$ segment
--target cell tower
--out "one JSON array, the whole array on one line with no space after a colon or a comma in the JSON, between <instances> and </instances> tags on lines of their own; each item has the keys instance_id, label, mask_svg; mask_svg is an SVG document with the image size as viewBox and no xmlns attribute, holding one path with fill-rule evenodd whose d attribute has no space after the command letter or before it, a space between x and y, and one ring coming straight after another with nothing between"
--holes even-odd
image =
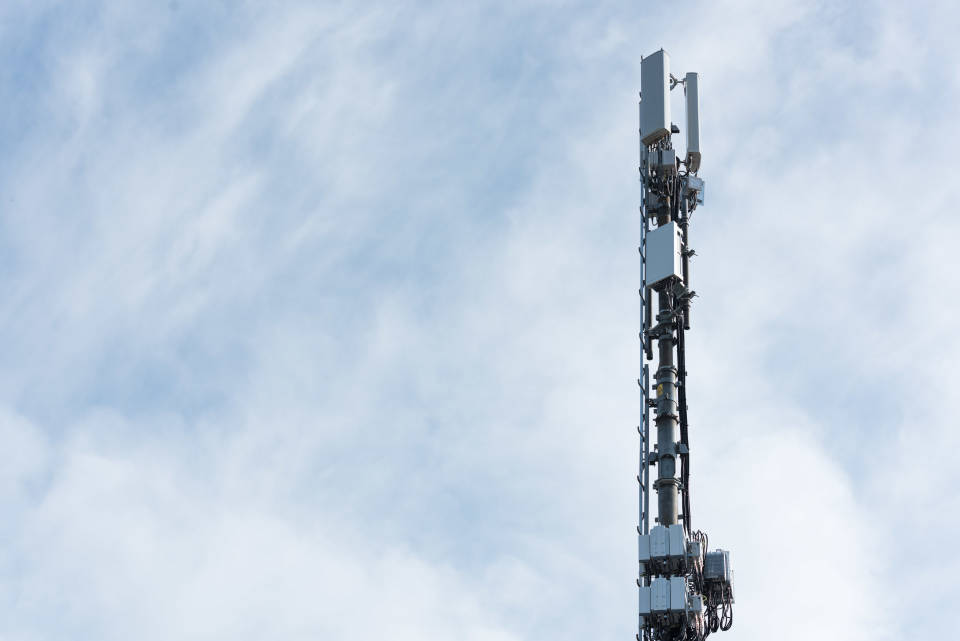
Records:
<instances>
[{"instance_id":1,"label":"cell tower","mask_svg":"<svg viewBox=\"0 0 960 641\"><path fill-rule=\"evenodd\" d=\"M733 582L728 550L709 551L707 534L692 528L690 489L690 443L688 437L686 367L684 332L690 329L690 301L695 294L690 288L690 258L695 254L688 243L691 214L703 203L704 183L698 176L701 158L699 122L698 74L688 72L681 81L670 73L668 55L663 49L641 60L641 100L639 106L641 206L641 319L644 360L640 382L643 402L640 463L639 588L639 641L702 641L711 633L732 627ZM671 120L670 91L683 85L686 108L686 157L679 158L673 146L672 135L681 131ZM651 529L649 514L652 466L656 466L657 524ZM658 361L651 390L649 360L653 359L653 341L657 343ZM651 452L650 413L653 408L656 442ZM656 293L657 310L654 317L652 294Z\"/></svg>"}]
</instances>

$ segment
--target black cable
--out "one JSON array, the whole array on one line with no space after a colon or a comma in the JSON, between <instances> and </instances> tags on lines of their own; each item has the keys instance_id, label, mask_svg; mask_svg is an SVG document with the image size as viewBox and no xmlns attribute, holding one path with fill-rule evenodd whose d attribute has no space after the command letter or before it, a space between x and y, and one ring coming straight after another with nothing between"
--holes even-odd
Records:
<instances>
[{"instance_id":1,"label":"black cable","mask_svg":"<svg viewBox=\"0 0 960 641\"><path fill-rule=\"evenodd\" d=\"M723 632L729 630L732 626L733 620L732 605L729 601L725 601L721 617L720 628Z\"/></svg>"},{"instance_id":2,"label":"black cable","mask_svg":"<svg viewBox=\"0 0 960 641\"><path fill-rule=\"evenodd\" d=\"M687 414L684 322L681 314L676 319L679 387L678 396L678 404L680 428L680 443L686 447L687 452L680 455L681 461L681 481L683 489L683 503L684 525L688 534L692 533L692 522L689 479L690 475L690 465Z\"/></svg>"}]
</instances>

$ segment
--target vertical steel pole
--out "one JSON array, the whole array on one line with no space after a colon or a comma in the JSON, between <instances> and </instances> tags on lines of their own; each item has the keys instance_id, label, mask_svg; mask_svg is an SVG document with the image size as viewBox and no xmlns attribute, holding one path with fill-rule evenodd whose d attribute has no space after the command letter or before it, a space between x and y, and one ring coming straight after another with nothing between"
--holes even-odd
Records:
<instances>
[{"instance_id":1,"label":"vertical steel pole","mask_svg":"<svg viewBox=\"0 0 960 641\"><path fill-rule=\"evenodd\" d=\"M677 525L679 518L678 502L679 480L677 476L677 434L678 430L677 391L677 372L674 360L674 320L672 282L666 281L657 286L658 304L657 325L659 362L655 377L656 385L657 464L658 474L656 485L658 496L658 522L662 525ZM658 212L657 223L659 228L672 222L672 207L668 205ZM676 199L678 194L672 194Z\"/></svg>"},{"instance_id":2,"label":"vertical steel pole","mask_svg":"<svg viewBox=\"0 0 960 641\"><path fill-rule=\"evenodd\" d=\"M656 390L657 463L658 473L656 484L658 495L658 522L662 525L678 524L678 497L679 483L676 467L678 419L676 394L677 372L674 361L673 315L670 284L664 284L658 289L659 311L657 318L660 329L658 343L659 363L655 378Z\"/></svg>"}]
</instances>

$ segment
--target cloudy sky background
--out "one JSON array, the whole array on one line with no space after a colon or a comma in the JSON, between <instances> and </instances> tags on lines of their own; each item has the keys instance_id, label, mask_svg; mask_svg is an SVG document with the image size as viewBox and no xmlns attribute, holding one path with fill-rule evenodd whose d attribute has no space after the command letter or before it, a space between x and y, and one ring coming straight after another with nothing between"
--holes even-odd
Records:
<instances>
[{"instance_id":1,"label":"cloudy sky background","mask_svg":"<svg viewBox=\"0 0 960 641\"><path fill-rule=\"evenodd\" d=\"M689 351L695 525L733 553L738 603L728 640L948 638L959 562L953 551L960 530L958 402L956 157L960 70L953 3L731 1L664 3L561 2L495 3L9 2L0 3L0 331L0 639L568 640L633 638L636 624L636 492L639 343L636 100L641 56L665 46L677 72L700 71L706 202L693 224L695 306Z\"/></svg>"}]
</instances>

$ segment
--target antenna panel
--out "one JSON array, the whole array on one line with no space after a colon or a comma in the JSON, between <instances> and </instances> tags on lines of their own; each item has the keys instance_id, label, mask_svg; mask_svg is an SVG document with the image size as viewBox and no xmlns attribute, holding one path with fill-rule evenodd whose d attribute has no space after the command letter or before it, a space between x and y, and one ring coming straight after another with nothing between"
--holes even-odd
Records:
<instances>
[{"instance_id":1,"label":"antenna panel","mask_svg":"<svg viewBox=\"0 0 960 641\"><path fill-rule=\"evenodd\" d=\"M686 113L687 163L689 171L695 172L699 170L701 157L700 144L699 113L698 73L686 73L684 85L686 102Z\"/></svg>"},{"instance_id":2,"label":"antenna panel","mask_svg":"<svg viewBox=\"0 0 960 641\"><path fill-rule=\"evenodd\" d=\"M669 136L671 131L670 96L669 55L662 49L642 59L641 67L640 135L643 145L649 145L664 137Z\"/></svg>"}]
</instances>

